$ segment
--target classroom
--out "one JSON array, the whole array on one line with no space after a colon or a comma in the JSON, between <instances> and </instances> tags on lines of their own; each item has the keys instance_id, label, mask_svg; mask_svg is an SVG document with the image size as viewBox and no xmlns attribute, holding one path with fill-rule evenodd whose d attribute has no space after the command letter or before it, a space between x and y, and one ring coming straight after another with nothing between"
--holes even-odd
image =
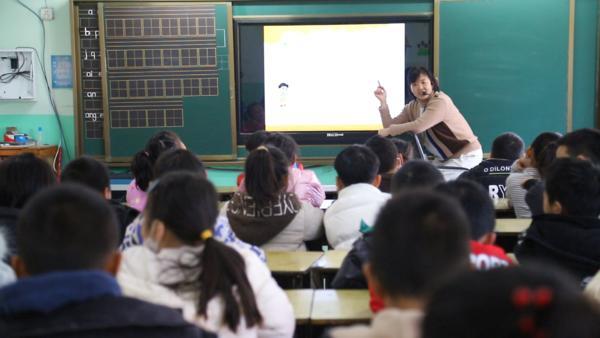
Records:
<instances>
[{"instance_id":1,"label":"classroom","mask_svg":"<svg viewBox=\"0 0 600 338\"><path fill-rule=\"evenodd\" d=\"M0 195L0 336L91 336L290 337L490 337L488 329L500 327L493 337L540 335L593 337L600 334L600 165L600 0L234 0L7 0L0 7ZM43 297L48 285L48 301L17 297L33 290ZM475 320L484 308L497 319ZM78 312L96 316L94 320L77 316ZM558 321L568 311L578 316Z\"/></svg>"}]
</instances>

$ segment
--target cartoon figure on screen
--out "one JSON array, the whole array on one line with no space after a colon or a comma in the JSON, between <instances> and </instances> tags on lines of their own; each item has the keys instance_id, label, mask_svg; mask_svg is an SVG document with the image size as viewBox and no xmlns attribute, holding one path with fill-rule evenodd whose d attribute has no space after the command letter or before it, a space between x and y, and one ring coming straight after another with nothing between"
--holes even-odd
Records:
<instances>
[{"instance_id":1,"label":"cartoon figure on screen","mask_svg":"<svg viewBox=\"0 0 600 338\"><path fill-rule=\"evenodd\" d=\"M280 94L280 107L283 108L287 106L288 96L288 89L289 87L287 83L281 82L278 87Z\"/></svg>"}]
</instances>

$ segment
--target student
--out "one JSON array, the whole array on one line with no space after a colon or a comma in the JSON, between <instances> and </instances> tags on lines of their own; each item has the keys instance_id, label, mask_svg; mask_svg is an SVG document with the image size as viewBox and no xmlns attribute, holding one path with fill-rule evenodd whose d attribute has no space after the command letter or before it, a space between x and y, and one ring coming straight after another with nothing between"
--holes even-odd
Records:
<instances>
[{"instance_id":1,"label":"student","mask_svg":"<svg viewBox=\"0 0 600 338\"><path fill-rule=\"evenodd\" d=\"M556 155L557 158L563 158L567 157L576 158L587 160L597 165L600 164L600 129L583 128L569 133L558 140L558 147Z\"/></svg>"},{"instance_id":2,"label":"student","mask_svg":"<svg viewBox=\"0 0 600 338\"><path fill-rule=\"evenodd\" d=\"M398 151L395 145L390 139L375 135L366 141L365 145L375 153L380 163L378 173L381 177L381 182L379 186L380 191L389 193L391 190L391 181L394 174L402 164L399 160L398 155Z\"/></svg>"},{"instance_id":3,"label":"student","mask_svg":"<svg viewBox=\"0 0 600 338\"><path fill-rule=\"evenodd\" d=\"M469 268L468 222L460 206L454 200L426 191L414 191L401 194L386 203L377 218L373 232L373 245L370 252L371 260L365 265L364 270L370 286L379 297L384 300L385 309L377 313L371 320L371 326L357 326L346 328L333 329L330 333L330 338L345 337L401 337L405 338L420 337L420 324L424 314L424 308L432 292L449 278Z\"/></svg>"},{"instance_id":4,"label":"student","mask_svg":"<svg viewBox=\"0 0 600 338\"><path fill-rule=\"evenodd\" d=\"M259 146L263 145L265 141L269 135L269 132L263 130L259 130L252 133L247 139L245 144L245 148L248 154ZM242 183L245 176L243 172L238 175L236 182L238 189Z\"/></svg>"},{"instance_id":5,"label":"student","mask_svg":"<svg viewBox=\"0 0 600 338\"><path fill-rule=\"evenodd\" d=\"M430 153L436 157L435 165L445 167L456 167L469 169L480 163L482 159L482 150L481 145L471 129L468 123L448 95L440 91L438 82L430 71L422 67L412 67L407 74L413 100L406 105L400 114L392 119L387 101L387 95L385 90L380 84L374 93L380 104L379 111L384 128L378 131L380 136L399 135L409 131L421 135L422 142ZM443 174L447 180L456 179L458 170L444 169Z\"/></svg>"},{"instance_id":6,"label":"student","mask_svg":"<svg viewBox=\"0 0 600 338\"><path fill-rule=\"evenodd\" d=\"M160 178L168 173L178 171L185 171L195 173L203 178L207 177L204 165L200 159L190 151L183 149L172 149L163 153L157 161L154 167L154 174L155 180L159 180ZM257 254L260 259L266 261L265 253L259 248L243 242L236 237L229 225L227 217L218 217L214 226L214 238L224 243L233 247L248 249ZM124 238L120 247L122 251L132 246L143 244L142 229L143 218L140 214L140 217L136 218L127 228Z\"/></svg>"},{"instance_id":7,"label":"student","mask_svg":"<svg viewBox=\"0 0 600 338\"><path fill-rule=\"evenodd\" d=\"M270 133L264 143L266 145L270 145L275 147L282 151L290 165L288 170L287 191L295 193L299 200L308 202L315 207L320 207L325 198L324 190L315 173L311 170L303 169L302 164L298 162L298 145L292 137L286 134L280 133ZM246 188L241 184L240 191L244 192Z\"/></svg>"},{"instance_id":8,"label":"student","mask_svg":"<svg viewBox=\"0 0 600 338\"><path fill-rule=\"evenodd\" d=\"M119 244L123 239L126 227L136 218L139 213L137 210L122 204L111 199L110 179L108 170L105 165L91 157L83 156L72 161L66 166L61 175L61 183L79 183L88 187L100 193L109 203L115 212L119 226Z\"/></svg>"},{"instance_id":9,"label":"student","mask_svg":"<svg viewBox=\"0 0 600 338\"><path fill-rule=\"evenodd\" d=\"M557 159L550 167L547 174L544 198L544 210L546 214L535 217L525 234L515 249L516 256L520 263L525 264L532 259L540 259L549 261L561 266L571 273L580 280L593 276L600 268L600 221L597 217L600 213L600 170L592 166L591 162L567 158L568 159Z\"/></svg>"},{"instance_id":10,"label":"student","mask_svg":"<svg viewBox=\"0 0 600 338\"><path fill-rule=\"evenodd\" d=\"M413 147L411 143L407 142L402 139L395 137L389 139L393 142L397 149L398 155L398 159L400 166L409 161L415 159Z\"/></svg>"},{"instance_id":11,"label":"student","mask_svg":"<svg viewBox=\"0 0 600 338\"><path fill-rule=\"evenodd\" d=\"M512 261L506 254L503 249L495 245L496 235L494 231L495 225L495 211L493 203L486 192L481 185L469 180L460 179L439 185L435 190L458 200L466 214L470 224L471 242L470 240L471 253L470 257L472 265L478 270L487 270L511 265Z\"/></svg>"},{"instance_id":12,"label":"student","mask_svg":"<svg viewBox=\"0 0 600 338\"><path fill-rule=\"evenodd\" d=\"M545 188L544 179L549 168L556 158L556 151L558 146L556 142L551 142L545 147L539 155L536 161L537 166L540 177L540 179L533 179L526 181L522 184L523 188L527 190L525 197L526 203L531 213L532 217L543 214L543 195Z\"/></svg>"},{"instance_id":13,"label":"student","mask_svg":"<svg viewBox=\"0 0 600 338\"><path fill-rule=\"evenodd\" d=\"M5 261L12 255L17 253L15 241L15 235L17 220L21 210L30 198L45 188L54 184L56 181L54 173L50 165L44 160L34 156L33 154L27 153L11 157L0 161L0 231L4 234L8 247L7 253Z\"/></svg>"},{"instance_id":14,"label":"student","mask_svg":"<svg viewBox=\"0 0 600 338\"><path fill-rule=\"evenodd\" d=\"M527 191L523 186L524 183L532 179L540 179L539 169L538 169L540 157L545 147L549 144L558 140L562 136L554 132L543 132L536 137L527 151L525 158L520 159L514 163L511 173L506 180L506 195L509 199L509 203L513 208L517 218L531 218L531 213L525 200L525 196Z\"/></svg>"},{"instance_id":15,"label":"student","mask_svg":"<svg viewBox=\"0 0 600 338\"><path fill-rule=\"evenodd\" d=\"M96 192L84 186L65 184L42 191L30 201L22 212L17 229L17 244L19 248L19 255L13 258L13 266L19 278L17 282L0 289L0 336L9 337L212 337L185 321L177 311L122 296L120 288L113 276L117 273L121 256L115 251L118 235L118 227L113 211L105 200Z\"/></svg>"},{"instance_id":16,"label":"student","mask_svg":"<svg viewBox=\"0 0 600 338\"><path fill-rule=\"evenodd\" d=\"M363 288L367 288L367 283L362 270L363 264L367 262L369 257L368 253L372 244L372 227L367 227L365 223L360 230L362 234L352 245L352 248L344 259L341 266L332 282L332 287L338 289L346 288L350 289ZM395 183L393 194L395 196L410 189L422 189L420 190L432 189L439 184L444 182L444 178L438 169L431 164L425 161L416 160L408 163L399 169L395 174L392 182ZM375 301L371 300L371 308L375 313L384 306L381 301Z\"/></svg>"},{"instance_id":17,"label":"student","mask_svg":"<svg viewBox=\"0 0 600 338\"><path fill-rule=\"evenodd\" d=\"M498 269L482 272L470 272L461 276L435 292L428 305L423 325L423 338L503 338L507 337L522 338L528 337L579 338L591 338L600 336L600 313L597 305L592 303L581 294L573 280L550 266L518 266L505 269Z\"/></svg>"},{"instance_id":18,"label":"student","mask_svg":"<svg viewBox=\"0 0 600 338\"><path fill-rule=\"evenodd\" d=\"M180 309L186 318L207 330L217 332L220 337L292 337L294 329L294 317L292 308L285 294L276 283L266 265L257 258L255 254L243 249L236 250L214 239L212 226L218 217L217 194L213 185L200 175L189 172L173 172L163 176L150 191L143 224L144 246L132 247L123 253L122 268L118 275L118 280L125 294L142 299Z\"/></svg>"},{"instance_id":19,"label":"student","mask_svg":"<svg viewBox=\"0 0 600 338\"><path fill-rule=\"evenodd\" d=\"M130 168L134 178L129 185L126 194L126 200L129 206L141 212L146 204L146 198L148 186L153 179L153 167L160 154L169 149L186 149L185 145L175 133L170 131L165 130L156 133L146 143L144 149L135 154Z\"/></svg>"},{"instance_id":20,"label":"student","mask_svg":"<svg viewBox=\"0 0 600 338\"><path fill-rule=\"evenodd\" d=\"M323 213L319 208L299 199L298 195L293 192L286 191L286 185L288 181L289 165L286 157L282 151L272 146L261 146L249 154L245 164L245 191L236 192L228 203L223 207L222 212L226 214L232 229L238 238L250 244L259 246L264 250L283 250L287 251L306 250L305 241L312 240L319 237L321 233L321 224Z\"/></svg>"},{"instance_id":21,"label":"student","mask_svg":"<svg viewBox=\"0 0 600 338\"><path fill-rule=\"evenodd\" d=\"M392 180L392 194L395 195L405 190L419 188L432 188L444 182L444 177L438 168L426 161L422 160L414 160L402 166L395 174Z\"/></svg>"},{"instance_id":22,"label":"student","mask_svg":"<svg viewBox=\"0 0 600 338\"><path fill-rule=\"evenodd\" d=\"M511 171L512 164L522 156L524 148L523 140L516 133L508 132L500 135L494 139L489 159L483 161L478 165L460 175L459 178L470 179L475 181L482 185L493 199L505 198L506 184L506 180Z\"/></svg>"},{"instance_id":23,"label":"student","mask_svg":"<svg viewBox=\"0 0 600 338\"><path fill-rule=\"evenodd\" d=\"M351 145L338 154L334 163L334 167L337 173L336 184L338 192L338 198L326 211L324 217L324 224L327 240L334 249L350 249L353 242L361 236L360 228L365 226L369 227L373 225L377 214L385 202L389 199L390 194L381 192L378 188L382 177L378 175L379 161L376 155L368 147L361 145Z\"/></svg>"},{"instance_id":24,"label":"student","mask_svg":"<svg viewBox=\"0 0 600 338\"><path fill-rule=\"evenodd\" d=\"M466 215L469 221L471 238L470 243L470 258L471 264L475 269L484 270L509 266L512 262L503 249L495 245L496 234L494 233L495 221L495 212L493 204L486 191L478 184L471 181L459 179L438 185L435 189L436 192L440 192L458 201ZM377 312L383 308L384 304L378 297L372 293L370 305L373 312Z\"/></svg>"}]
</instances>

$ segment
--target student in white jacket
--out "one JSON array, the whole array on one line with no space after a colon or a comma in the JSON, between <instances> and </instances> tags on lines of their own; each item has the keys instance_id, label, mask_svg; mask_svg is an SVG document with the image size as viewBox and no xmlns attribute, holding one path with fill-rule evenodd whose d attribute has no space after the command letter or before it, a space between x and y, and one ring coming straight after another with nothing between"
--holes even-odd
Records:
<instances>
[{"instance_id":1,"label":"student in white jacket","mask_svg":"<svg viewBox=\"0 0 600 338\"><path fill-rule=\"evenodd\" d=\"M381 192L378 188L382 178L378 173L379 161L374 152L365 146L361 145L351 145L338 154L334 163L334 167L337 173L336 184L338 191L338 198L328 209L324 216L324 225L327 239L330 245L336 249L350 249L354 241L361 236L360 225L371 227L382 205L390 198L390 194Z\"/></svg>"},{"instance_id":2,"label":"student in white jacket","mask_svg":"<svg viewBox=\"0 0 600 338\"><path fill-rule=\"evenodd\" d=\"M194 173L176 172L165 175L149 193L142 230L145 239L144 245L127 249L123 254L122 266L117 278L125 295L168 306L181 309L185 318L205 329L218 333L219 337L293 337L295 321L292 308L285 294L272 278L268 269L252 252L242 249L236 250L212 238L212 227L218 214L216 190L210 182Z\"/></svg>"}]
</instances>

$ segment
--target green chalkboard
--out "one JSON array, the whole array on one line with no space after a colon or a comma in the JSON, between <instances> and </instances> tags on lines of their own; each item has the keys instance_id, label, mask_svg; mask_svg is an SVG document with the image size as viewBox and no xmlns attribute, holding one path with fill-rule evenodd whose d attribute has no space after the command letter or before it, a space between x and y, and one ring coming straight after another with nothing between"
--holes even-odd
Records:
<instances>
[{"instance_id":1,"label":"green chalkboard","mask_svg":"<svg viewBox=\"0 0 600 338\"><path fill-rule=\"evenodd\" d=\"M439 52L440 57L439 78L442 90L449 94L464 115L479 138L485 150L489 150L493 138L503 132L512 131L520 135L528 144L540 132L548 130L564 132L566 128L567 110L567 61L569 22L569 1L546 0L456 1L442 1L440 5Z\"/></svg>"},{"instance_id":2,"label":"green chalkboard","mask_svg":"<svg viewBox=\"0 0 600 338\"><path fill-rule=\"evenodd\" d=\"M168 129L177 133L191 150L207 159L232 159L236 157L235 141L232 132L232 98L230 77L233 71L231 53L231 5L227 3L157 3L141 5L134 3L109 3L100 8L103 25L101 29L104 49L106 81L105 93L109 118L105 123L109 136L105 141L105 158L109 161L125 160L143 147L145 143L156 131Z\"/></svg>"}]
</instances>

